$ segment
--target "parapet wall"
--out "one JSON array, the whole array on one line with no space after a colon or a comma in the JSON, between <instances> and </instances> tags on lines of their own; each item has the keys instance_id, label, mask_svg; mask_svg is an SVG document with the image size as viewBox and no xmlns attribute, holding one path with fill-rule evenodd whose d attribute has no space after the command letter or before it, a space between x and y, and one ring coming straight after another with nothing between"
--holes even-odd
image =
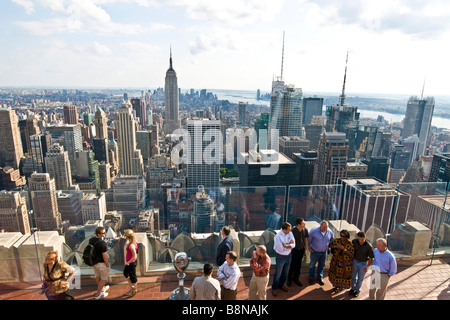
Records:
<instances>
[{"instance_id":1,"label":"parapet wall","mask_svg":"<svg viewBox=\"0 0 450 320\"><path fill-rule=\"evenodd\" d=\"M93 275L92 269L82 263L80 252L71 250L65 243L64 237L60 235L55 231L40 231L33 234L22 234L18 232L0 233L0 282L15 282L40 281L45 254L49 251L57 250L61 258L69 263L78 267L82 275ZM136 233L139 251L137 272L139 276L149 275L158 271L165 272L169 270L173 270L172 261L177 252L186 252L191 259L191 269L200 270L206 262L214 263L218 245L221 239L217 233L205 234L194 234L181 233L171 242L170 246L165 246L155 237L147 237L146 233ZM389 248L398 258L405 257L418 259L427 257L434 244L434 239L431 230L420 222L410 221L399 224L389 238ZM267 247L270 256L274 258L273 241L276 231L269 229L260 231L238 232L233 231L234 249L238 253L239 264L243 266L247 265L253 251L258 245L263 244ZM111 258L112 263L111 274L120 274L123 269L123 257L125 253L125 243L123 239L116 242L116 245L108 250L108 254L115 256ZM342 220L330 220L329 227L338 238L341 229L348 230L353 240L359 229L354 225ZM439 246L450 246L450 228L444 224L441 229L442 231L437 242ZM377 238L386 238L385 234L375 227L371 227L366 233L368 240L374 245ZM317 221L306 221L306 228L309 230L320 225ZM309 254L304 262L309 263Z\"/></svg>"}]
</instances>

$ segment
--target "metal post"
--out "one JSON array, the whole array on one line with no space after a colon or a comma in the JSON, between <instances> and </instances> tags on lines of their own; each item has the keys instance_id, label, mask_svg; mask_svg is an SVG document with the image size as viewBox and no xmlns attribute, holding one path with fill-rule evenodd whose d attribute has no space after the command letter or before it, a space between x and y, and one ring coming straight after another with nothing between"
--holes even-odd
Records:
<instances>
[{"instance_id":1,"label":"metal post","mask_svg":"<svg viewBox=\"0 0 450 320\"><path fill-rule=\"evenodd\" d=\"M449 190L450 183L448 182L447 181L446 192L445 197L443 205L441 212L440 222L439 223L435 239L434 241L433 250L430 262L430 266L432 265L434 257L438 239L439 239L439 235L440 229L442 222L446 204Z\"/></svg>"}]
</instances>

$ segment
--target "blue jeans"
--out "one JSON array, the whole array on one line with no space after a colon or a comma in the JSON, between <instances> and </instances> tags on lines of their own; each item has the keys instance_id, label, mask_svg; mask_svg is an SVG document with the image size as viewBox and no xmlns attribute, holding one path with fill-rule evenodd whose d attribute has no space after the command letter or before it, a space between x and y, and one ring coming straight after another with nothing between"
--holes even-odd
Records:
<instances>
[{"instance_id":1,"label":"blue jeans","mask_svg":"<svg viewBox=\"0 0 450 320\"><path fill-rule=\"evenodd\" d=\"M315 277L315 265L318 264L317 269L317 279L322 281L323 277L323 272L327 256L327 252L310 252L310 256L309 275L309 279L314 279Z\"/></svg>"},{"instance_id":2,"label":"blue jeans","mask_svg":"<svg viewBox=\"0 0 450 320\"><path fill-rule=\"evenodd\" d=\"M352 278L351 289L359 293L364 279L365 274L364 269L367 265L368 262L360 262L356 260L353 261Z\"/></svg>"},{"instance_id":3,"label":"blue jeans","mask_svg":"<svg viewBox=\"0 0 450 320\"><path fill-rule=\"evenodd\" d=\"M273 280L272 286L272 290L276 290L281 287L283 287L285 282L287 278L288 273L291 261L291 257L290 255L287 257L283 257L277 254L276 257L276 271Z\"/></svg>"}]
</instances>

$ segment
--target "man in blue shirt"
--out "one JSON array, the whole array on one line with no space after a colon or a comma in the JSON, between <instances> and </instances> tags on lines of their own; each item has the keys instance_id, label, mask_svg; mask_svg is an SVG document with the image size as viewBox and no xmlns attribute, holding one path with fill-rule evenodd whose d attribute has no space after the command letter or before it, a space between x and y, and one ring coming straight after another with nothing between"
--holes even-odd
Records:
<instances>
[{"instance_id":1,"label":"man in blue shirt","mask_svg":"<svg viewBox=\"0 0 450 320\"><path fill-rule=\"evenodd\" d=\"M317 280L320 285L324 285L323 280L323 272L327 255L329 248L329 244L334 240L334 236L332 232L328 229L328 222L324 220L321 222L320 226L312 229L309 233L308 244L308 248L310 252L309 279L309 284L314 284L315 272L316 268L315 266L317 263Z\"/></svg>"},{"instance_id":2,"label":"man in blue shirt","mask_svg":"<svg viewBox=\"0 0 450 320\"><path fill-rule=\"evenodd\" d=\"M373 250L374 259L372 268L374 272L371 277L369 296L370 300L384 300L386 292L390 277L396 274L397 270L397 263L394 255L388 250L387 246L387 242L384 238L379 238L376 242L376 249Z\"/></svg>"}]
</instances>

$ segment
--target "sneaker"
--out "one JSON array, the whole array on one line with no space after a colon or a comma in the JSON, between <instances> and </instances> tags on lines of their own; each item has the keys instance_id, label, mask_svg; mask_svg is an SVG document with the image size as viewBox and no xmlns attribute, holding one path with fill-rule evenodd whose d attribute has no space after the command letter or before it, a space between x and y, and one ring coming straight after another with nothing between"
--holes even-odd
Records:
<instances>
[{"instance_id":1,"label":"sneaker","mask_svg":"<svg viewBox=\"0 0 450 320\"><path fill-rule=\"evenodd\" d=\"M284 286L280 288L282 291L287 292L290 290L286 287Z\"/></svg>"},{"instance_id":2,"label":"sneaker","mask_svg":"<svg viewBox=\"0 0 450 320\"><path fill-rule=\"evenodd\" d=\"M99 294L101 295L95 296L96 301L97 300L102 299L106 297L107 295L108 297L108 293L104 291L103 291Z\"/></svg>"},{"instance_id":3,"label":"sneaker","mask_svg":"<svg viewBox=\"0 0 450 320\"><path fill-rule=\"evenodd\" d=\"M272 294L275 298L278 294L278 291L275 289L276 290L272 289Z\"/></svg>"},{"instance_id":4,"label":"sneaker","mask_svg":"<svg viewBox=\"0 0 450 320\"><path fill-rule=\"evenodd\" d=\"M131 289L129 290L123 295L128 296L132 296L133 294L133 290Z\"/></svg>"},{"instance_id":5,"label":"sneaker","mask_svg":"<svg viewBox=\"0 0 450 320\"><path fill-rule=\"evenodd\" d=\"M110 286L108 285L107 285L103 287L102 291L105 292L109 290Z\"/></svg>"},{"instance_id":6,"label":"sneaker","mask_svg":"<svg viewBox=\"0 0 450 320\"><path fill-rule=\"evenodd\" d=\"M321 279L318 280L319 285L323 286L324 284L323 280Z\"/></svg>"}]
</instances>

